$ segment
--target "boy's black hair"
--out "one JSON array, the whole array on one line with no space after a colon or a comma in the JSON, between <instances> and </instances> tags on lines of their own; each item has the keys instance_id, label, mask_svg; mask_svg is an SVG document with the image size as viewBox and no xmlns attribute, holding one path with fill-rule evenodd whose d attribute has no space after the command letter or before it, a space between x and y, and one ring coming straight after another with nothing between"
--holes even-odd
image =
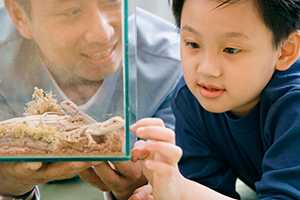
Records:
<instances>
[{"instance_id":1,"label":"boy's black hair","mask_svg":"<svg viewBox=\"0 0 300 200\"><path fill-rule=\"evenodd\" d=\"M300 28L300 0L253 0L256 2L258 9L266 26L272 31L273 35L273 41L276 47L285 39L292 33L296 31ZM172 0L172 9L175 20L177 26L180 27L182 10L185 2L185 0ZM220 7L235 3L241 0L217 0L220 2L217 8Z\"/></svg>"}]
</instances>

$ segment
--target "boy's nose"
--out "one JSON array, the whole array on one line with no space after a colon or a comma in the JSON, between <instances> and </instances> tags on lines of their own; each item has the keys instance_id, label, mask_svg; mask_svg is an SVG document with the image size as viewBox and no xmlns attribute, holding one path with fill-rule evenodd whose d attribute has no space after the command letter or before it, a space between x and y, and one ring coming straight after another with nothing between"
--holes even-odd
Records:
<instances>
[{"instance_id":1,"label":"boy's nose","mask_svg":"<svg viewBox=\"0 0 300 200\"><path fill-rule=\"evenodd\" d=\"M95 12L91 18L90 18L88 23L87 21L88 26L87 31L85 35L86 41L89 43L96 43L94 42L106 44L111 42L113 37L114 37L115 31L114 27L111 25L109 20L107 16L98 11L99 12Z\"/></svg>"},{"instance_id":2,"label":"boy's nose","mask_svg":"<svg viewBox=\"0 0 300 200\"><path fill-rule=\"evenodd\" d=\"M214 77L216 78L221 76L222 74L222 69L219 62L218 63L217 56L207 55L204 57L200 58L200 60L198 64L196 69L197 73L204 75L202 76L210 77Z\"/></svg>"}]
</instances>

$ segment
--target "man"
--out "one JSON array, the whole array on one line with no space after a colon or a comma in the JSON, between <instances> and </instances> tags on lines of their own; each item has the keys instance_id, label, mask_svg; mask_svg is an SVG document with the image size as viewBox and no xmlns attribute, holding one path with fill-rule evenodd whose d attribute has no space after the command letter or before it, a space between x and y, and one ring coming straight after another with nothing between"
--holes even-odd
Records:
<instances>
[{"instance_id":1,"label":"man","mask_svg":"<svg viewBox=\"0 0 300 200\"><path fill-rule=\"evenodd\" d=\"M24 104L30 99L34 85L53 92L59 100L69 99L79 105L80 109L99 121L108 114L123 114L122 106L121 51L121 1L99 0L71 0L67 1L55 0L5 0L7 13L3 8L0 12L0 22L1 26L0 37L0 81L0 115L3 120L22 114ZM133 113L137 118L150 117L158 117L164 119L167 126L172 128L174 120L169 104L177 81L181 75L178 49L178 37L174 27L140 10L137 13L137 37L135 37L134 18L130 22L130 42L129 49L137 48L137 56L136 60L138 85L137 90L138 100L137 109L132 105ZM81 163L30 164L0 164L0 179L5 181L0 183L0 193L7 196L17 196L23 194L27 197L34 185L57 179L62 179L73 175L90 166ZM105 163L97 165L82 172L81 177L104 191L110 191L116 199L127 199L136 188L146 183L139 165L130 162L114 163L114 164L116 169L112 169L110 165ZM20 178L25 181L26 185L19 184ZM130 60L135 59L135 55L130 53ZM137 38L137 43L132 42Z\"/></svg>"}]
</instances>

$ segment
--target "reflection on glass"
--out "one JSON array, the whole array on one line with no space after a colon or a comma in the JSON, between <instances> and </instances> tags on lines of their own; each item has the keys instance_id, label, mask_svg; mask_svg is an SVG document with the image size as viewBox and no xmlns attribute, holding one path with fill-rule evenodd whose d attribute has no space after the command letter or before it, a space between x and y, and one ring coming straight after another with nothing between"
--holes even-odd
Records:
<instances>
[{"instance_id":1,"label":"reflection on glass","mask_svg":"<svg viewBox=\"0 0 300 200\"><path fill-rule=\"evenodd\" d=\"M128 126L130 114L127 108L130 97L128 93L130 74L127 64L123 65L123 61L128 61L122 45L127 42L127 11L124 12L127 2L119 0L70 0L66 1L56 0L11 0L6 2L5 7L1 7L1 21L0 40L1 44L0 53L1 82L0 89L0 154L2 160L16 159L67 159L71 160L82 159L117 159L128 158ZM134 99L130 99L131 103L134 104Z\"/></svg>"}]
</instances>

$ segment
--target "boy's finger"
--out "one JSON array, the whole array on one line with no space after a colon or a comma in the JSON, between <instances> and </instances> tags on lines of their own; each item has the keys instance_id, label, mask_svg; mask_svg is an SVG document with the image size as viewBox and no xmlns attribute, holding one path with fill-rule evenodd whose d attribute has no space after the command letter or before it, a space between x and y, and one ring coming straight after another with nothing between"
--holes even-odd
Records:
<instances>
[{"instance_id":1,"label":"boy's finger","mask_svg":"<svg viewBox=\"0 0 300 200\"><path fill-rule=\"evenodd\" d=\"M130 127L131 131L135 132L136 130L137 129L141 127L150 126L156 126L165 127L163 120L159 118L146 118L142 119L138 121Z\"/></svg>"},{"instance_id":2,"label":"boy's finger","mask_svg":"<svg viewBox=\"0 0 300 200\"><path fill-rule=\"evenodd\" d=\"M152 193L152 189L151 185L148 184L135 190L134 194L128 199L130 200L152 200L153 198Z\"/></svg>"},{"instance_id":3,"label":"boy's finger","mask_svg":"<svg viewBox=\"0 0 300 200\"><path fill-rule=\"evenodd\" d=\"M133 162L137 162L139 160L145 160L150 154L150 152L148 150L144 149L133 149L132 152L132 160Z\"/></svg>"},{"instance_id":4,"label":"boy's finger","mask_svg":"<svg viewBox=\"0 0 300 200\"><path fill-rule=\"evenodd\" d=\"M134 193L139 193L143 192L145 194L150 194L148 195L152 194L152 186L150 184L146 184L148 185L145 185L137 189L136 189Z\"/></svg>"},{"instance_id":5,"label":"boy's finger","mask_svg":"<svg viewBox=\"0 0 300 200\"><path fill-rule=\"evenodd\" d=\"M138 145L133 148L132 153L132 157L133 161L146 159L151 157L151 159L158 159L158 160L166 162L172 165L177 163L180 159L182 155L182 149L179 147L169 143L161 142L143 141L145 142L140 144L142 145Z\"/></svg>"},{"instance_id":6,"label":"boy's finger","mask_svg":"<svg viewBox=\"0 0 300 200\"><path fill-rule=\"evenodd\" d=\"M155 200L153 196L151 195L149 195L137 193L135 194L134 194L127 200Z\"/></svg>"},{"instance_id":7,"label":"boy's finger","mask_svg":"<svg viewBox=\"0 0 300 200\"><path fill-rule=\"evenodd\" d=\"M148 158L148 155L149 157L151 152L147 149L146 148L146 143L148 142L141 140L137 141L134 145L134 146L132 150L132 161L135 162L139 160L143 160L147 158Z\"/></svg>"},{"instance_id":8,"label":"boy's finger","mask_svg":"<svg viewBox=\"0 0 300 200\"><path fill-rule=\"evenodd\" d=\"M137 129L135 133L137 137L142 138L146 140L152 140L166 142L170 143L175 144L175 134L173 131L173 130L167 128L155 126L149 126L145 127L141 127Z\"/></svg>"},{"instance_id":9,"label":"boy's finger","mask_svg":"<svg viewBox=\"0 0 300 200\"><path fill-rule=\"evenodd\" d=\"M173 166L171 166L163 162L158 161L154 160L147 160L144 162L144 166L145 168L148 172L148 177L146 176L151 185L157 185L155 186L163 185L167 185L169 182L168 178L171 178L177 175L175 174L180 172L179 171L177 167ZM162 181L166 181L165 183Z\"/></svg>"}]
</instances>

